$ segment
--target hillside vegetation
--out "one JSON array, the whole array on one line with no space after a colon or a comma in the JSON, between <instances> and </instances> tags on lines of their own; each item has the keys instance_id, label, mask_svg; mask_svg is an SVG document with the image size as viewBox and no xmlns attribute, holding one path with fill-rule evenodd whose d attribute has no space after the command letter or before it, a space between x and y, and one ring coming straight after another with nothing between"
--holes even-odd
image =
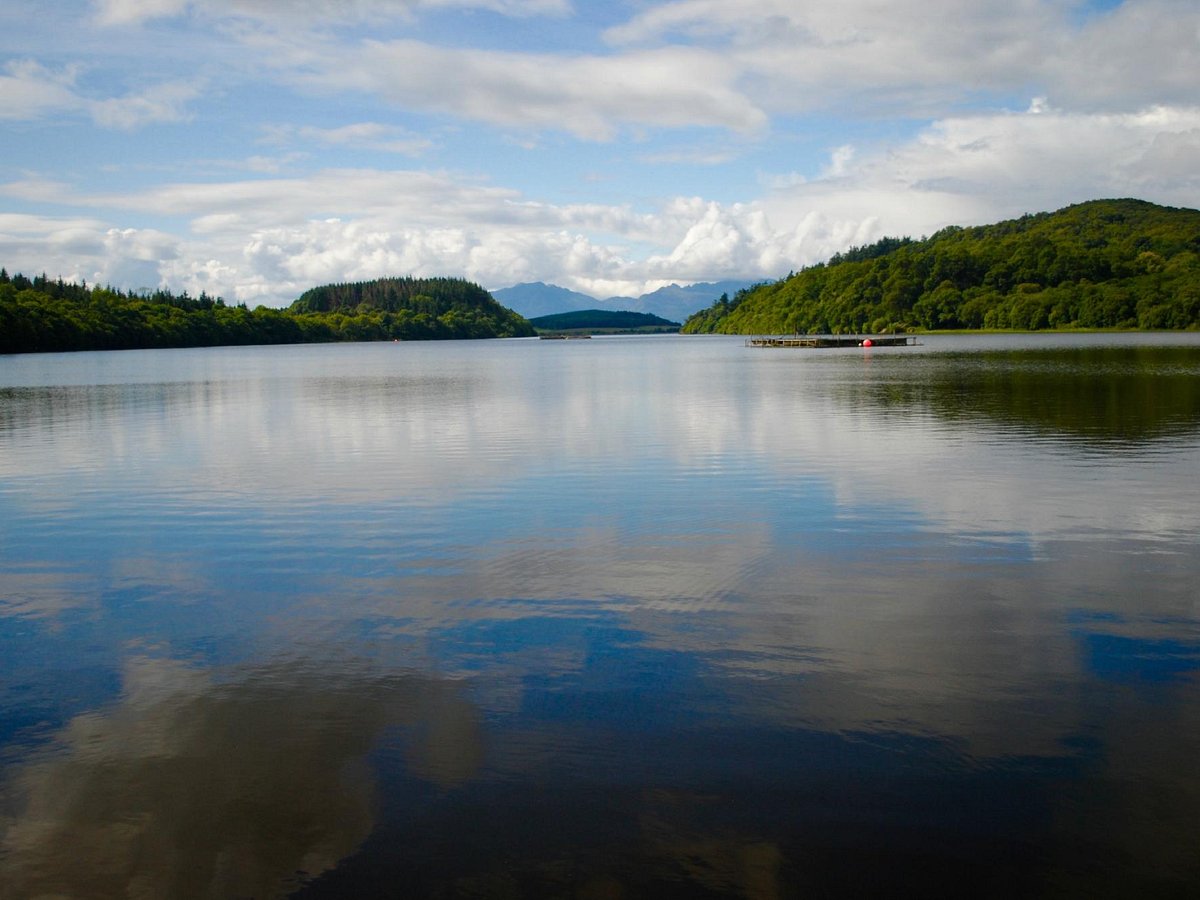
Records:
<instances>
[{"instance_id":1,"label":"hillside vegetation","mask_svg":"<svg viewBox=\"0 0 1200 900\"><path fill-rule=\"evenodd\" d=\"M727 295L686 320L684 333L857 333L901 329L1006 329L1029 330L1061 328L1200 329L1200 211L1165 207L1138 200L1101 200L986 226L947 228L926 239L887 238L871 246L855 248L777 282L763 284L738 292L732 300Z\"/></svg>"},{"instance_id":2,"label":"hillside vegetation","mask_svg":"<svg viewBox=\"0 0 1200 900\"><path fill-rule=\"evenodd\" d=\"M532 336L535 332L526 319L501 305L481 286L462 279L405 277L320 286L306 291L289 308L296 315L323 315L335 323L353 319L356 327L380 332L380 336L405 339L470 338Z\"/></svg>"},{"instance_id":3,"label":"hillside vegetation","mask_svg":"<svg viewBox=\"0 0 1200 900\"><path fill-rule=\"evenodd\" d=\"M527 321L496 303L482 288L458 279L397 279L317 288L304 294L289 310L226 305L223 300L202 294L197 298L162 290L141 294L48 279L43 275L32 279L0 269L0 353L182 347L346 341L508 337L535 334Z\"/></svg>"},{"instance_id":4,"label":"hillside vegetation","mask_svg":"<svg viewBox=\"0 0 1200 900\"><path fill-rule=\"evenodd\" d=\"M537 317L529 320L538 331L559 331L576 330L650 332L679 331L680 324L652 314L629 311L617 311L592 309L567 312Z\"/></svg>"}]
</instances>

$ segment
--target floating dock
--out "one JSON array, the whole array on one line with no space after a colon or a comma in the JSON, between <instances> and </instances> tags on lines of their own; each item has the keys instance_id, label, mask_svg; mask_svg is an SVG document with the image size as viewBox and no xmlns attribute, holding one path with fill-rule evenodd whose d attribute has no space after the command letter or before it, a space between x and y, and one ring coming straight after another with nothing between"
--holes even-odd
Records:
<instances>
[{"instance_id":1,"label":"floating dock","mask_svg":"<svg viewBox=\"0 0 1200 900\"><path fill-rule=\"evenodd\" d=\"M794 336L780 336L754 337L746 339L745 345L749 347L790 348L887 347L902 346L913 346L917 344L916 337L904 335L796 335Z\"/></svg>"}]
</instances>

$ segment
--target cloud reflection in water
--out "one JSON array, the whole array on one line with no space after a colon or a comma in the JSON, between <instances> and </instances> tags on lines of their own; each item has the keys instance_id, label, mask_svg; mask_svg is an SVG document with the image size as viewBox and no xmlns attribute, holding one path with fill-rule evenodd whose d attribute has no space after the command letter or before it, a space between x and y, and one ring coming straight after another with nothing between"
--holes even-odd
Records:
<instances>
[{"instance_id":1,"label":"cloud reflection in water","mask_svg":"<svg viewBox=\"0 0 1200 900\"><path fill-rule=\"evenodd\" d=\"M401 734L411 774L446 789L465 783L476 773L483 754L478 712L454 684L408 673L348 672L345 661L332 671L286 664L231 671L201 670L161 658L135 657L127 663L120 699L109 706L74 717L47 748L18 766L6 789L14 806L1 841L5 897L282 897L352 853L371 832L376 822L376 787L368 756L389 730Z\"/></svg>"},{"instance_id":2,"label":"cloud reflection in water","mask_svg":"<svg viewBox=\"0 0 1200 900\"><path fill-rule=\"evenodd\" d=\"M1145 860L1172 886L1200 883L1187 841L1200 801L1191 769L1197 747L1197 437L1196 352L1158 372L1108 367L1103 394L1154 400L1129 419L1069 409L1088 393L1040 356L1028 372L928 349L888 354L756 354L731 341L594 341L571 346L301 348L138 357L172 367L151 385L32 389L2 397L0 639L12 666L3 709L53 745L13 766L21 800L4 841L16 886L81 892L85 868L114 888L219 894L236 882L268 895L299 887L310 896L378 896L414 877L427 893L652 893L663 885L766 898L792 888L848 894L885 870L940 894L992 871L1005 889L1146 887ZM148 646L185 663L138 655L123 670L119 697L72 687ZM59 707L28 700L34 683ZM78 874L55 861L85 858Z\"/></svg>"}]
</instances>

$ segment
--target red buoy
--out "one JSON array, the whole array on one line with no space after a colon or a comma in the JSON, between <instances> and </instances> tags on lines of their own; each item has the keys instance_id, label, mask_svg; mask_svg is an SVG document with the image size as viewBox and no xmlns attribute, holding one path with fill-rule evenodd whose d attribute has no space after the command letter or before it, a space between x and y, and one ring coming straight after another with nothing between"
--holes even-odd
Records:
<instances>
[{"instance_id":1,"label":"red buoy","mask_svg":"<svg viewBox=\"0 0 1200 900\"><path fill-rule=\"evenodd\" d=\"M873 342L869 337L862 342L863 347L869 348L873 346Z\"/></svg>"}]
</instances>

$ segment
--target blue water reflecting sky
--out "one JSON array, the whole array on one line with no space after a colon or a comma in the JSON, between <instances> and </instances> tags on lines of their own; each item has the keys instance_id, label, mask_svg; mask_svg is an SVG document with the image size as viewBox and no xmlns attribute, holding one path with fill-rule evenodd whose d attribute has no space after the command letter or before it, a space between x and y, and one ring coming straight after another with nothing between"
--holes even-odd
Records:
<instances>
[{"instance_id":1,"label":"blue water reflecting sky","mask_svg":"<svg viewBox=\"0 0 1200 900\"><path fill-rule=\"evenodd\" d=\"M576 890L765 896L858 889L889 872L899 885L950 896L969 883L1000 896L1105 889L1188 891L1200 883L1189 823L1200 810L1200 668L1199 339L1076 337L928 339L922 348L827 353L755 351L732 339L654 338L232 349L0 359L0 725L5 783L1 867L20 890L210 896L215 892L383 897L398 882L447 896ZM60 865L74 853L102 872L90 886Z\"/></svg>"}]
</instances>

